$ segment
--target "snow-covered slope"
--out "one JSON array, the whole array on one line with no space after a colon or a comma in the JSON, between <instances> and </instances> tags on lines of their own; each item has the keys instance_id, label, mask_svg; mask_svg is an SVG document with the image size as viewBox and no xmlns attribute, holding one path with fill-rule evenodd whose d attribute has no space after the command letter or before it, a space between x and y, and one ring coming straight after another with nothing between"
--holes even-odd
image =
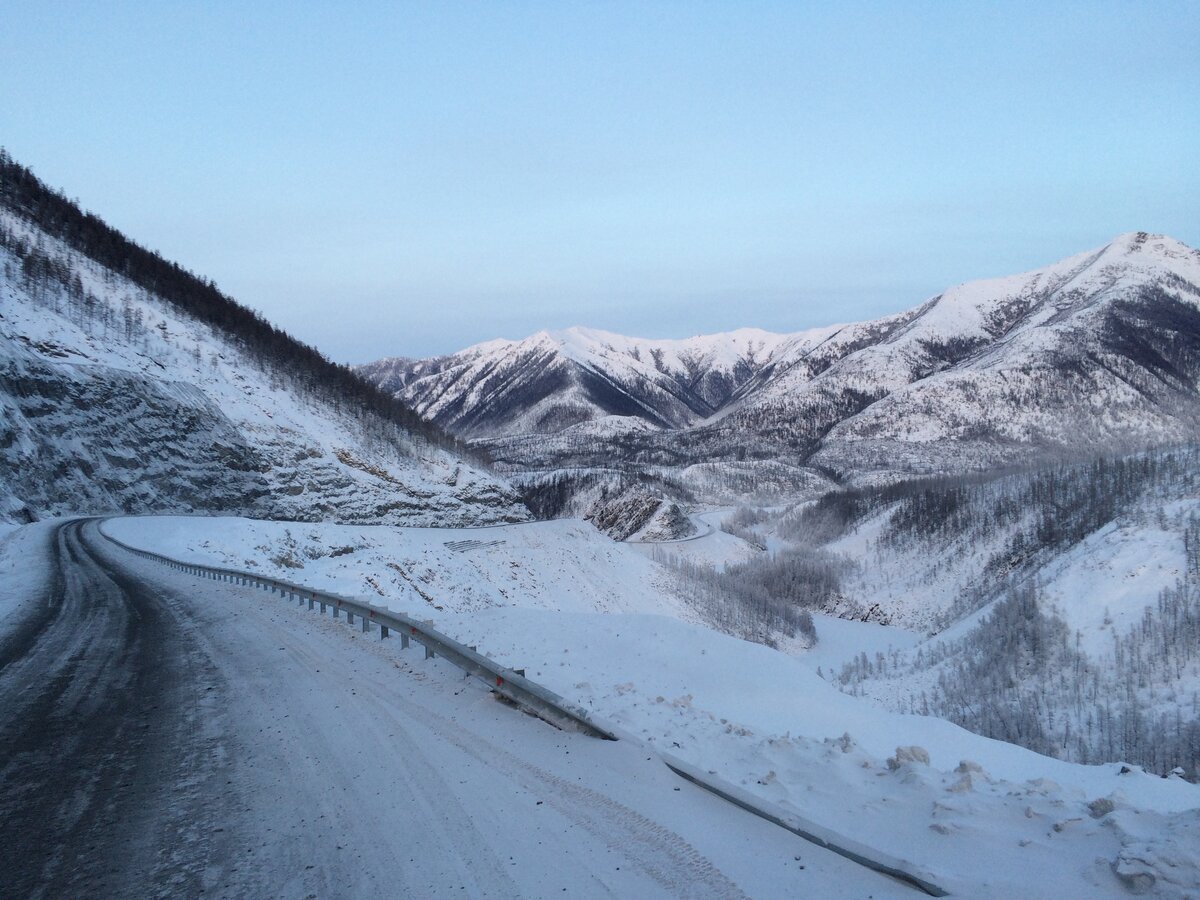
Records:
<instances>
[{"instance_id":1,"label":"snow-covered slope","mask_svg":"<svg viewBox=\"0 0 1200 900\"><path fill-rule=\"evenodd\" d=\"M23 520L73 512L204 510L308 520L482 524L525 519L529 514L507 485L443 448L351 400L336 404L310 380L312 375L257 355L232 336L192 318L179 308L40 230L26 217L0 206L0 519Z\"/></svg>"},{"instance_id":2,"label":"snow-covered slope","mask_svg":"<svg viewBox=\"0 0 1200 900\"><path fill-rule=\"evenodd\" d=\"M982 733L1074 761L1127 760L1165 775L1178 766L1194 778L1200 768L1200 451L1194 445L977 479L947 478L832 494L787 515L778 529L803 547L820 542L846 562L839 590L851 604L870 608L879 620L923 633L923 640L877 657L851 653L827 660L827 675L849 690L873 697L893 709L933 712Z\"/></svg>"},{"instance_id":3,"label":"snow-covered slope","mask_svg":"<svg viewBox=\"0 0 1200 900\"><path fill-rule=\"evenodd\" d=\"M894 469L937 471L1009 461L1046 448L1075 449L1183 441L1196 433L1200 376L1200 253L1168 238L1127 233L1105 247L1020 276L966 284L943 293L886 342L862 350L813 378L792 373L769 386L734 417L735 424L749 424L760 415L801 417L826 398L840 399L858 391L873 401L854 414L835 421L811 461L848 472Z\"/></svg>"},{"instance_id":4,"label":"snow-covered slope","mask_svg":"<svg viewBox=\"0 0 1200 900\"><path fill-rule=\"evenodd\" d=\"M1189 897L1200 877L1200 848L1194 840L1200 789L1179 778L1160 778L1121 764L1080 765L981 737L935 717L898 714L840 692L818 673L846 657L914 646L919 636L898 629L820 618L816 627L823 640L809 656L791 656L710 631L694 623L648 560L577 522L562 521L470 531L266 523L204 518L115 519L104 526L124 541L195 562L254 569L318 587L356 594L422 618L616 724L651 757L655 751L671 754L759 796L889 854L911 860L959 897L1119 897L1134 889L1169 897ZM410 577L437 603L415 593ZM315 615L281 603L296 617ZM811 850L797 843L800 864Z\"/></svg>"},{"instance_id":5,"label":"snow-covered slope","mask_svg":"<svg viewBox=\"0 0 1200 900\"><path fill-rule=\"evenodd\" d=\"M516 341L494 341L437 360L377 364L362 371L448 428L485 444L500 464L513 471L607 465L618 459L634 465L775 459L865 480L900 472L962 470L1021 460L1041 453L1186 441L1200 423L1200 253L1167 237L1130 232L1100 248L1021 275L959 285L905 313L860 323L786 335L744 331L674 342L651 342L578 329ZM617 423L641 419L657 427L617 427ZM579 423L594 421L608 424L575 434Z\"/></svg>"},{"instance_id":6,"label":"snow-covered slope","mask_svg":"<svg viewBox=\"0 0 1200 900\"><path fill-rule=\"evenodd\" d=\"M348 596L361 596L373 603L384 600L415 615L459 614L470 616L487 609L512 606L569 612L642 613L694 618L679 599L658 587L664 573L630 547L612 541L581 521L536 522L480 529L381 527L262 521L242 518L153 516L117 518L105 525L106 533L138 546L154 546L177 558L272 575Z\"/></svg>"}]
</instances>

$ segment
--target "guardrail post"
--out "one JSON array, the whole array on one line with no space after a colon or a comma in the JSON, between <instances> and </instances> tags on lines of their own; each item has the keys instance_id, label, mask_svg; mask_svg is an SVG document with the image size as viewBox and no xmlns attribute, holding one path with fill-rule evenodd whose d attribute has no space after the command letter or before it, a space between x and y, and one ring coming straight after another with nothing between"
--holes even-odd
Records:
<instances>
[{"instance_id":1,"label":"guardrail post","mask_svg":"<svg viewBox=\"0 0 1200 900\"><path fill-rule=\"evenodd\" d=\"M339 612L340 608L338 605L334 605L332 614L334 619L339 618Z\"/></svg>"},{"instance_id":2,"label":"guardrail post","mask_svg":"<svg viewBox=\"0 0 1200 900\"><path fill-rule=\"evenodd\" d=\"M427 644L424 645L425 655L425 659L430 659L435 657L434 653Z\"/></svg>"},{"instance_id":3,"label":"guardrail post","mask_svg":"<svg viewBox=\"0 0 1200 900\"><path fill-rule=\"evenodd\" d=\"M408 634L402 632L400 636L401 638L401 649L407 649L409 646L409 638Z\"/></svg>"},{"instance_id":4,"label":"guardrail post","mask_svg":"<svg viewBox=\"0 0 1200 900\"><path fill-rule=\"evenodd\" d=\"M361 616L362 623L362 627L361 629L363 633L368 633L369 631L370 620L366 616Z\"/></svg>"},{"instance_id":5,"label":"guardrail post","mask_svg":"<svg viewBox=\"0 0 1200 900\"><path fill-rule=\"evenodd\" d=\"M315 595L308 598L308 609L311 610L314 608Z\"/></svg>"},{"instance_id":6,"label":"guardrail post","mask_svg":"<svg viewBox=\"0 0 1200 900\"><path fill-rule=\"evenodd\" d=\"M326 612L326 604L323 600L319 601L320 608L320 612L323 616Z\"/></svg>"},{"instance_id":7,"label":"guardrail post","mask_svg":"<svg viewBox=\"0 0 1200 900\"><path fill-rule=\"evenodd\" d=\"M381 640L389 637L389 630L388 626L381 624L380 628L381 632Z\"/></svg>"}]
</instances>

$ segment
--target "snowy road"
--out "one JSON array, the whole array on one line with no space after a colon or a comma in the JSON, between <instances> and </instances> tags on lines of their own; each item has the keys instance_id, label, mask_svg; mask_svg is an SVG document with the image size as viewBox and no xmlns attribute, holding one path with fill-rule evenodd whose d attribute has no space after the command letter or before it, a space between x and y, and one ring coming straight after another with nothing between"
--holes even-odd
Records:
<instances>
[{"instance_id":1,"label":"snowy road","mask_svg":"<svg viewBox=\"0 0 1200 900\"><path fill-rule=\"evenodd\" d=\"M320 897L405 896L916 896L911 890L802 841L681 781L633 741L605 742L551 728L495 701L484 686L415 648L408 651L255 591L186 576L124 553L99 537L94 523L68 523L57 530L47 563L57 574L45 602L0 644L0 868L12 896L182 895Z\"/></svg>"}]
</instances>

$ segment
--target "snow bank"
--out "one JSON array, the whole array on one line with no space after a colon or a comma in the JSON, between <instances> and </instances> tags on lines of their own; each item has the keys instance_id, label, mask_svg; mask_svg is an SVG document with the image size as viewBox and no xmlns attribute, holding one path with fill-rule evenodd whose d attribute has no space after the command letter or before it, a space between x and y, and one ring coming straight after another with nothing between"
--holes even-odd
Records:
<instances>
[{"instance_id":1,"label":"snow bank","mask_svg":"<svg viewBox=\"0 0 1200 900\"><path fill-rule=\"evenodd\" d=\"M0 638L19 623L28 604L43 601L52 584L49 552L54 533L60 523L51 520L21 527L0 522Z\"/></svg>"},{"instance_id":2,"label":"snow bank","mask_svg":"<svg viewBox=\"0 0 1200 900\"><path fill-rule=\"evenodd\" d=\"M473 613L493 607L518 607L570 612L638 612L690 618L683 601L665 589L666 577L660 568L626 545L609 540L589 524L572 519L488 528L452 529L272 522L233 517L161 517L118 518L109 521L104 528L117 539L188 561L257 572L349 596L359 596L418 617L435 617L439 613Z\"/></svg>"}]
</instances>

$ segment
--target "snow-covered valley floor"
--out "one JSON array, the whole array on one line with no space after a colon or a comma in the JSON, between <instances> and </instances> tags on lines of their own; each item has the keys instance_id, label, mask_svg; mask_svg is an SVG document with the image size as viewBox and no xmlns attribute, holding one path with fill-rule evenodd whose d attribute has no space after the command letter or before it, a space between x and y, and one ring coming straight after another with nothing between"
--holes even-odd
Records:
<instances>
[{"instance_id":1,"label":"snow-covered valley floor","mask_svg":"<svg viewBox=\"0 0 1200 900\"><path fill-rule=\"evenodd\" d=\"M621 727L649 750L662 749L795 812L895 856L911 859L959 896L1047 897L1116 896L1146 886L1159 896L1196 896L1200 887L1200 788L1178 779L1162 779L1115 764L1083 767L974 735L939 719L893 714L836 690L817 675L860 650L901 649L916 638L902 631L817 617L817 631L827 639L806 656L792 656L717 634L695 623L662 570L632 548L611 542L582 522L562 521L472 530L417 529L299 524L232 519L152 517L111 520L105 527L118 539L181 559L255 571L387 605L429 621ZM906 762L896 748L912 746L928 751Z\"/></svg>"}]
</instances>

